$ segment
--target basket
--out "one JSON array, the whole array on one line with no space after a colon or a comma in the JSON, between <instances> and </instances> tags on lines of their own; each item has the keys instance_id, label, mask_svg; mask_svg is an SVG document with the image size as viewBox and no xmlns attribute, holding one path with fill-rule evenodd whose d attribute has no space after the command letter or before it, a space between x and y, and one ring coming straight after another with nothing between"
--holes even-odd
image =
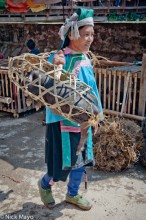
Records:
<instances>
[{"instance_id":1,"label":"basket","mask_svg":"<svg viewBox=\"0 0 146 220\"><path fill-rule=\"evenodd\" d=\"M28 96L37 102L39 101L43 105L50 108L53 112L70 120L80 124L86 122L91 125L95 125L99 116L99 105L98 100L95 93L93 89L70 73L65 70L60 66L54 65L46 60L50 55L49 53L45 54L41 54L37 55L25 53L19 56L14 57L9 59L9 69L8 73L10 80ZM61 73L60 79L56 79L60 73Z\"/></svg>"}]
</instances>

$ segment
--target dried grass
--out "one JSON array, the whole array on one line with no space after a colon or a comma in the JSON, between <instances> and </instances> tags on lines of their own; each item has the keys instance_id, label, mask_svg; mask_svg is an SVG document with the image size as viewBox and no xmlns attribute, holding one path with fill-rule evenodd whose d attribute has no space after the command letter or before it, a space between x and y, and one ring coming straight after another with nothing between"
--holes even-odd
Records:
<instances>
[{"instance_id":1,"label":"dried grass","mask_svg":"<svg viewBox=\"0 0 146 220\"><path fill-rule=\"evenodd\" d=\"M140 154L140 150L143 148L144 144L144 140L142 130L140 126L139 126L133 121L127 119L117 118L110 118L107 120L102 124L100 126L97 133L93 138L94 147L95 167L95 169L99 169L105 171L120 171L125 169L130 168L137 162Z\"/></svg>"}]
</instances>

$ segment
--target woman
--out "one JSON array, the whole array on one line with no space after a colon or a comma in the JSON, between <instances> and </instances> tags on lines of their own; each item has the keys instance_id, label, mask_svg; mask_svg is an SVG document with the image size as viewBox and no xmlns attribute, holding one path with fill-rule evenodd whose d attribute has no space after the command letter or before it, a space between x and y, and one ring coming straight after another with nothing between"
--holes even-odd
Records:
<instances>
[{"instance_id":1,"label":"woman","mask_svg":"<svg viewBox=\"0 0 146 220\"><path fill-rule=\"evenodd\" d=\"M91 204L83 197L78 194L79 187L83 177L85 170L85 165L93 165L92 135L91 126L88 130L88 138L84 147L84 149L77 157L76 152L77 148L80 138L80 126L74 123L52 113L48 108L46 111L46 152L45 157L47 165L47 172L39 182L38 182L41 199L44 204L50 208L55 205L55 201L53 197L51 188L54 182L60 181L66 181L69 174L68 190L65 201L69 203L73 204L84 210L88 210L91 209ZM59 33L62 41L62 49L55 54L48 60L57 65L61 64L64 65L64 69L72 73L81 80L93 88L98 98L99 102L99 106L100 114L102 114L102 109L100 99L96 85L94 77L93 70L91 63L87 56L87 53L93 41L94 32L93 25L94 27L93 18L93 10L79 8L76 13L71 16L60 29ZM102 120L103 118L99 119Z\"/></svg>"}]
</instances>

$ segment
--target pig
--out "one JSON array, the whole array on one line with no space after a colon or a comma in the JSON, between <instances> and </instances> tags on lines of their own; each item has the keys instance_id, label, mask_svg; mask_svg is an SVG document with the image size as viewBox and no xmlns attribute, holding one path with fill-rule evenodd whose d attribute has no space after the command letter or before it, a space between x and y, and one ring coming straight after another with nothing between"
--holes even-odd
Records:
<instances>
[{"instance_id":1,"label":"pig","mask_svg":"<svg viewBox=\"0 0 146 220\"><path fill-rule=\"evenodd\" d=\"M84 148L84 145L87 139L88 135L87 133L89 126L90 115L93 114L95 115L95 125L97 120L99 111L98 109L98 105L95 101L93 97L89 92L85 92L82 96L80 95L82 91L82 90L78 91L75 96L73 95L74 91L66 86L64 82L60 80L56 82L56 91L58 98L60 102L61 98L68 99L74 104L74 108L72 110L73 115L71 120L79 124L80 124L81 132L81 136L79 144L77 150L76 154L78 155ZM36 96L39 96L39 93L38 80L36 79L40 78L41 84L41 86L45 88L45 89L49 89L50 87L50 92L48 92L43 95L43 99L44 99L46 103L48 103L50 108L55 114L60 115L62 116L58 110L56 109L51 108L51 104L52 105L56 103L55 97L51 94L54 94L54 79L50 77L45 75L45 74L38 70L36 70L32 72L27 74L26 78L25 85L28 91ZM60 106L61 111L66 114L69 114L70 110L70 107L68 103L64 104L65 105ZM84 112L82 113L75 107L80 107L81 109L85 109L88 113ZM31 82L36 81L34 80L38 81L33 84L29 82ZM92 105L88 104L89 101Z\"/></svg>"}]
</instances>

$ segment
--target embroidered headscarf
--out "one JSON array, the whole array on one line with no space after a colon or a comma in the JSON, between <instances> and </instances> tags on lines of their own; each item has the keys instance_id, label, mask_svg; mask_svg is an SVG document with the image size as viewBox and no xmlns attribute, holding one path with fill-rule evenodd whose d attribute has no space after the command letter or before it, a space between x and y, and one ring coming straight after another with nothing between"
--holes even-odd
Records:
<instances>
[{"instance_id":1,"label":"embroidered headscarf","mask_svg":"<svg viewBox=\"0 0 146 220\"><path fill-rule=\"evenodd\" d=\"M76 40L80 37L79 32L79 27L83 26L88 25L94 26L93 17L94 13L92 9L78 8L76 12L74 12L72 16L70 18L66 19L65 23L62 25L59 31L59 35L62 41L64 42L66 38L67 37L69 32L71 32L71 38L72 40Z\"/></svg>"}]
</instances>

